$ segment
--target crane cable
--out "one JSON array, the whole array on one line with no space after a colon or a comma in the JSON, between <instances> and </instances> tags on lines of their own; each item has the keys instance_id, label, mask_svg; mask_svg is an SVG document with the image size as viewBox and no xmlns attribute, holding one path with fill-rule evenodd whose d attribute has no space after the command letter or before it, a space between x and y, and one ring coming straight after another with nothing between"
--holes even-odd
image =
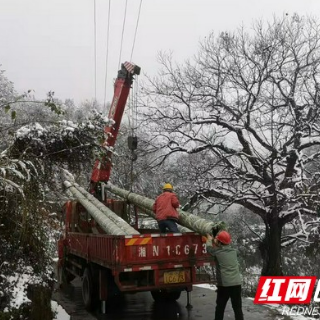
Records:
<instances>
[{"instance_id":1,"label":"crane cable","mask_svg":"<svg viewBox=\"0 0 320 320\"><path fill-rule=\"evenodd\" d=\"M137 76L135 80L135 83L133 95L133 125L134 131L137 127L137 123L138 121L137 118L137 105L139 86L139 76Z\"/></svg>"},{"instance_id":2,"label":"crane cable","mask_svg":"<svg viewBox=\"0 0 320 320\"><path fill-rule=\"evenodd\" d=\"M105 75L105 80L104 97L104 102L103 106L105 107L106 106L107 92L107 80L108 70L108 66L109 44L109 40L110 22L110 18L111 4L111 0L109 0L108 15L107 33L107 37L106 52L106 58L105 62L106 66Z\"/></svg>"},{"instance_id":3,"label":"crane cable","mask_svg":"<svg viewBox=\"0 0 320 320\"><path fill-rule=\"evenodd\" d=\"M129 97L129 107L130 105L129 112L129 130L131 131L131 135L132 139L136 138L137 140L136 132L135 134L137 127L137 100L139 83L138 80L138 76L137 76L133 84L133 88ZM131 152L130 171L130 190L132 193L134 181L134 162L136 161L137 157L136 152L135 154L135 149L131 148Z\"/></svg>"},{"instance_id":4,"label":"crane cable","mask_svg":"<svg viewBox=\"0 0 320 320\"><path fill-rule=\"evenodd\" d=\"M129 117L128 121L129 125L129 128L131 132L131 135L134 136L135 128L136 128L135 117L135 113L136 109L135 104L135 94L137 83L137 77L133 83L132 89L129 96L128 111Z\"/></svg>"},{"instance_id":5,"label":"crane cable","mask_svg":"<svg viewBox=\"0 0 320 320\"><path fill-rule=\"evenodd\" d=\"M132 137L136 137L135 131L136 131L138 119L137 121L137 100L139 87L138 76L136 76L136 77L130 99L130 111L131 111L129 115L129 127L131 129L131 133ZM132 151L131 149L132 154L131 155L130 176L131 177L130 182L130 190L131 192L133 188L134 178L133 172L134 166L134 161L136 160L136 156L133 149ZM137 20L135 30L134 38L131 53L130 60L132 63L132 58L134 50L137 33L139 22L141 10L142 2L142 0L140 0L140 2ZM130 121L131 118L132 121Z\"/></svg>"},{"instance_id":6,"label":"crane cable","mask_svg":"<svg viewBox=\"0 0 320 320\"><path fill-rule=\"evenodd\" d=\"M127 6L128 0L126 0L125 5L124 19L123 22L122 34L121 38L120 51L119 58L118 69L120 69L121 57L122 51L123 39L125 27L126 18Z\"/></svg>"},{"instance_id":7,"label":"crane cable","mask_svg":"<svg viewBox=\"0 0 320 320\"><path fill-rule=\"evenodd\" d=\"M132 91L131 100L130 106L132 107L131 112L132 121L132 125L130 125L130 118L129 121L129 125L131 128L132 135L134 136L134 132L137 125L137 119L134 117L137 117L137 104L138 86L139 88L138 79L138 75L135 80L134 86ZM137 33L139 22L142 4L142 0L140 0L140 2L137 19L135 30L134 38L131 53L130 60L132 63L132 58L134 50Z\"/></svg>"},{"instance_id":8,"label":"crane cable","mask_svg":"<svg viewBox=\"0 0 320 320\"><path fill-rule=\"evenodd\" d=\"M97 43L96 28L96 0L94 0L94 10L93 15L94 15L93 19L94 25L94 85L95 99L95 103L97 99L97 48L96 41Z\"/></svg>"},{"instance_id":9,"label":"crane cable","mask_svg":"<svg viewBox=\"0 0 320 320\"><path fill-rule=\"evenodd\" d=\"M135 31L133 43L130 59L131 63L132 62L132 58L135 44L137 32L138 27L139 23L141 8L142 4L142 0L140 0L140 3L139 8L137 21Z\"/></svg>"}]
</instances>

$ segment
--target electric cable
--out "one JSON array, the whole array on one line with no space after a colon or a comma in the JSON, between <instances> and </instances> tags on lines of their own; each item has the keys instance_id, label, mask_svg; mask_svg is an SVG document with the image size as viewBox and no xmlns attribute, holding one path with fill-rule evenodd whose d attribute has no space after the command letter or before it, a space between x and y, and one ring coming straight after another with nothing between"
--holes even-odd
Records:
<instances>
[{"instance_id":1,"label":"electric cable","mask_svg":"<svg viewBox=\"0 0 320 320\"><path fill-rule=\"evenodd\" d=\"M106 54L106 58L105 62L106 66L105 77L105 81L104 98L104 103L103 105L105 108L107 96L107 82L108 68L108 64L109 46L109 40L110 22L110 18L111 4L111 0L109 0L108 15L107 33L107 37Z\"/></svg>"},{"instance_id":2,"label":"electric cable","mask_svg":"<svg viewBox=\"0 0 320 320\"><path fill-rule=\"evenodd\" d=\"M96 0L94 0L94 76L95 98L95 102L97 98L96 96L97 94L97 59L96 50L97 52L96 44L97 40L96 42Z\"/></svg>"},{"instance_id":3,"label":"electric cable","mask_svg":"<svg viewBox=\"0 0 320 320\"><path fill-rule=\"evenodd\" d=\"M122 50L123 41L125 26L126 18L127 8L127 4L128 0L126 0L125 5L124 19L123 22L122 34L121 39L120 50L119 59L118 68L120 69L121 58Z\"/></svg>"},{"instance_id":4,"label":"electric cable","mask_svg":"<svg viewBox=\"0 0 320 320\"><path fill-rule=\"evenodd\" d=\"M140 3L139 8L137 21L135 31L133 43L132 48L130 59L131 62L132 60L132 58L135 44L137 32L138 27L139 23L141 8L142 4L142 0L140 0Z\"/></svg>"}]
</instances>

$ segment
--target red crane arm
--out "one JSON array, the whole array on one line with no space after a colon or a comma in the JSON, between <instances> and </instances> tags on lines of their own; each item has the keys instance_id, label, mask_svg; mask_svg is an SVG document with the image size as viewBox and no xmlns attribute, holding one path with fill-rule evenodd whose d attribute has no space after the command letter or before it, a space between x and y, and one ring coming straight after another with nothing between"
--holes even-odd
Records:
<instances>
[{"instance_id":1,"label":"red crane arm","mask_svg":"<svg viewBox=\"0 0 320 320\"><path fill-rule=\"evenodd\" d=\"M109 114L108 118L114 120L114 124L110 127L105 127L104 131L106 139L103 144L104 147L113 147L116 141L120 125L127 100L134 77L134 75L140 75L140 67L137 66L128 62L126 62L121 65L121 69L118 71L118 75L114 87L114 94L112 102L110 107ZM95 185L96 183L101 182L107 182L109 179L111 171L111 156L113 152L109 151L106 157L100 161L99 159L96 160L94 166L91 177L91 184Z\"/></svg>"}]
</instances>

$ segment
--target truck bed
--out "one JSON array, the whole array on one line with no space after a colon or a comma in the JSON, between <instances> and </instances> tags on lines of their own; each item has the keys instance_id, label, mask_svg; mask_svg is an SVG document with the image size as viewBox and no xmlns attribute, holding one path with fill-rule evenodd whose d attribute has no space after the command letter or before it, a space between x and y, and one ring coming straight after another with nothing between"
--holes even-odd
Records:
<instances>
[{"instance_id":1,"label":"truck bed","mask_svg":"<svg viewBox=\"0 0 320 320\"><path fill-rule=\"evenodd\" d=\"M158 268L176 265L195 265L200 266L213 264L212 258L206 251L206 246L202 241L200 235L192 232L183 234L177 233L161 234L157 233L129 236L113 236L97 234L89 234L74 232L68 232L67 243L70 253L111 269L115 268L124 270L130 268L136 268L145 270L148 268Z\"/></svg>"}]
</instances>

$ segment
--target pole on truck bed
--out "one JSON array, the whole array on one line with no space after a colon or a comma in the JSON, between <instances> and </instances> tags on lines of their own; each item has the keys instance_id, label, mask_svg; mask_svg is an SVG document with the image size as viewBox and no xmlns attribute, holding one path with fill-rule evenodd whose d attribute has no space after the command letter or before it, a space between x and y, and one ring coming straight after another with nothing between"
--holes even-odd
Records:
<instances>
[{"instance_id":1,"label":"pole on truck bed","mask_svg":"<svg viewBox=\"0 0 320 320\"><path fill-rule=\"evenodd\" d=\"M128 235L136 235L140 234L139 232L130 225L123 219L107 207L91 194L77 184L75 183L72 185L83 195L96 207L109 219L114 223Z\"/></svg>"},{"instance_id":2,"label":"pole on truck bed","mask_svg":"<svg viewBox=\"0 0 320 320\"><path fill-rule=\"evenodd\" d=\"M155 213L151 210L150 210L140 207L139 210L145 213L150 217L156 219ZM184 233L190 232L194 232L194 231L186 227L179 224L179 221L177 226L179 231L179 232ZM137 205L136 207L138 207Z\"/></svg>"},{"instance_id":3,"label":"pole on truck bed","mask_svg":"<svg viewBox=\"0 0 320 320\"><path fill-rule=\"evenodd\" d=\"M179 219L178 223L194 231L204 235L212 233L212 229L217 227L221 229L227 228L224 222L219 222L217 223L197 216L182 210L178 208L179 215ZM131 203L135 205L150 216L154 217L152 210L154 200L126 190L119 188L108 182L105 187L112 193L120 197L125 199Z\"/></svg>"},{"instance_id":4,"label":"pole on truck bed","mask_svg":"<svg viewBox=\"0 0 320 320\"><path fill-rule=\"evenodd\" d=\"M105 212L112 213L110 216L113 214L116 214L106 207L103 213L100 208L96 206L96 204L91 201L94 197L83 189L76 184L72 184L68 181L65 181L64 184L77 200L86 208L88 212L95 220L106 233L112 235L128 235L139 234L139 232L132 228L129 224L119 217L117 217L123 221L123 223L121 227L109 218L109 216ZM78 188L81 190L79 192Z\"/></svg>"}]
</instances>

